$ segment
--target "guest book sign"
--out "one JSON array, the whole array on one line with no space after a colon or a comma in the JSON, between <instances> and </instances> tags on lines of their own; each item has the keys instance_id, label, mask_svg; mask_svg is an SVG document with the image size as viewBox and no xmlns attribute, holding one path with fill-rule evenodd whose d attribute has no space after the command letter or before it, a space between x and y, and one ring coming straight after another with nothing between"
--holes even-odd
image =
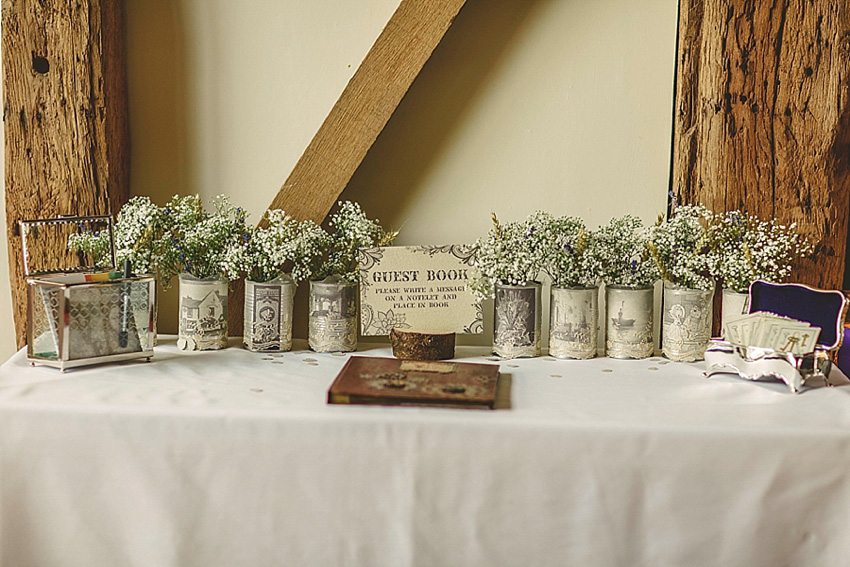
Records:
<instances>
[{"instance_id":1,"label":"guest book sign","mask_svg":"<svg viewBox=\"0 0 850 567\"><path fill-rule=\"evenodd\" d=\"M441 246L379 247L360 250L361 331L363 335L388 335L393 328L421 333L460 333L479 334L483 332L483 317L480 303L470 290L472 247L465 245Z\"/></svg>"}]
</instances>

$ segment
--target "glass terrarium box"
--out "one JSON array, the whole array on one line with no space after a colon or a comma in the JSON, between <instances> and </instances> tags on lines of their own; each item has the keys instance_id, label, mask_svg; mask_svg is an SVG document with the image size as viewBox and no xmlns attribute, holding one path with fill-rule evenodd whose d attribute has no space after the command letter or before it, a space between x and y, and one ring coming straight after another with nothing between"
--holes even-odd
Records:
<instances>
[{"instance_id":1,"label":"glass terrarium box","mask_svg":"<svg viewBox=\"0 0 850 567\"><path fill-rule=\"evenodd\" d=\"M85 365L152 357L155 337L156 285L152 275L132 275L128 268L119 271L116 267L111 216L72 217L20 222L24 268L27 284L27 359L32 362L64 369ZM94 235L103 243L100 251L88 253L73 251L68 245L71 234L86 234Z\"/></svg>"}]
</instances>

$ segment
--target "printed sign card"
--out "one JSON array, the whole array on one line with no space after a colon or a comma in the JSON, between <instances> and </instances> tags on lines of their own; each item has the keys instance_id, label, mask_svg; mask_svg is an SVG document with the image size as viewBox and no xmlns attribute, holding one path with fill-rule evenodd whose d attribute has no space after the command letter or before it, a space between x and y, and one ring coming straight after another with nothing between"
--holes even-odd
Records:
<instances>
[{"instance_id":1,"label":"printed sign card","mask_svg":"<svg viewBox=\"0 0 850 567\"><path fill-rule=\"evenodd\" d=\"M361 331L364 336L388 335L392 328L422 333L456 333L479 334L483 332L483 315L480 303L469 289L468 283L471 277L472 246L466 245L381 247L360 250L361 284Z\"/></svg>"}]
</instances>

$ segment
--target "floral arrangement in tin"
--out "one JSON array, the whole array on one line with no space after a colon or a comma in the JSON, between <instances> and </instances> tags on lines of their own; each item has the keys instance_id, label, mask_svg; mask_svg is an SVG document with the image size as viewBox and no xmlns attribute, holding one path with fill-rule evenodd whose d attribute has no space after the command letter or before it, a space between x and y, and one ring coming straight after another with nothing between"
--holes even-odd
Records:
<instances>
[{"instance_id":1,"label":"floral arrangement in tin","mask_svg":"<svg viewBox=\"0 0 850 567\"><path fill-rule=\"evenodd\" d=\"M609 220L608 224L599 227L594 233L594 245L596 253L589 257L589 270L597 273L606 284L634 288L652 286L659 278L658 268L651 254L649 246L649 232L640 219L631 214Z\"/></svg>"},{"instance_id":2,"label":"floral arrangement in tin","mask_svg":"<svg viewBox=\"0 0 850 567\"><path fill-rule=\"evenodd\" d=\"M397 235L397 231L388 231L383 228L377 219L373 220L368 219L358 203L348 201L338 202L338 210L329 216L329 225L333 232L319 242L320 254L311 256L313 260L309 277L314 280L322 280L332 277L340 281L358 282L360 277L358 250L365 248L384 246L391 244Z\"/></svg>"},{"instance_id":3,"label":"floral arrangement in tin","mask_svg":"<svg viewBox=\"0 0 850 567\"><path fill-rule=\"evenodd\" d=\"M545 263L550 237L542 227L543 214L533 214L523 221L501 223L494 212L491 216L493 225L486 237L479 238L474 245L475 254L471 263L475 270L469 286L475 295L482 299L494 297L495 283L509 285L523 285L536 279Z\"/></svg>"},{"instance_id":4,"label":"floral arrangement in tin","mask_svg":"<svg viewBox=\"0 0 850 567\"><path fill-rule=\"evenodd\" d=\"M796 222L786 226L775 220L763 221L742 211L732 211L714 215L708 230L709 251L707 261L710 271L728 290L745 293L753 281L762 280L780 283L790 275L792 261L813 253L814 247L807 239L796 231Z\"/></svg>"},{"instance_id":5,"label":"floral arrangement in tin","mask_svg":"<svg viewBox=\"0 0 850 567\"><path fill-rule=\"evenodd\" d=\"M599 278L599 251L595 234L587 229L584 222L580 218L568 216L557 217L545 212L537 211L529 219L530 225L538 230L543 239L544 252L541 269L551 278L553 287L580 287L595 286Z\"/></svg>"},{"instance_id":6,"label":"floral arrangement in tin","mask_svg":"<svg viewBox=\"0 0 850 567\"><path fill-rule=\"evenodd\" d=\"M663 279L677 286L690 289L709 290L714 289L714 281L709 265L709 242L708 229L713 217L711 211L701 205L683 205L676 207L668 219L659 218L655 226L651 228L649 248Z\"/></svg>"},{"instance_id":7,"label":"floral arrangement in tin","mask_svg":"<svg viewBox=\"0 0 850 567\"><path fill-rule=\"evenodd\" d=\"M157 256L158 271L166 284L174 276L184 272L200 279L233 279L232 267L228 262L228 251L233 247L250 239L250 229L246 222L246 212L240 207L233 206L227 197L220 195L213 199L213 212L205 211L199 195L180 197L175 195L163 210L163 220L165 245L154 251Z\"/></svg>"},{"instance_id":8,"label":"floral arrangement in tin","mask_svg":"<svg viewBox=\"0 0 850 567\"><path fill-rule=\"evenodd\" d=\"M175 195L165 207L158 207L147 197L134 197L123 206L117 216L114 228L116 256L119 266L129 259L134 273L154 273L166 286L177 273L186 272L198 278L217 278L234 279L228 251L246 242L250 236L250 229L246 223L246 213L242 208L233 206L225 195L213 198L214 212L206 212L198 195L181 197ZM95 258L96 265L102 265L109 260L109 245L107 232L70 234L68 245L70 249L84 252Z\"/></svg>"},{"instance_id":9,"label":"floral arrangement in tin","mask_svg":"<svg viewBox=\"0 0 850 567\"><path fill-rule=\"evenodd\" d=\"M475 242L472 263L476 272L469 287L481 298L493 297L494 284L521 285L535 280L543 270L557 287L591 286L601 279L608 285L639 287L652 285L659 277L684 288L711 289L716 277L728 289L744 293L754 280L781 281L789 277L793 260L813 253L813 244L797 232L797 224L784 225L775 220L764 221L739 210L716 215L701 205L681 205L666 221L660 218L654 227L645 228L639 218L627 214L591 232L580 218L537 211L522 221L501 223L494 213L489 233ZM281 210L267 211L259 228L247 226L245 211L222 196L214 197L212 213L205 210L199 196L173 197L165 207L157 207L147 196L132 197L119 211L113 228L117 264L130 260L134 273L153 273L165 284L183 270L198 278L221 277L232 280L244 275L257 282L273 280L288 269L294 282L335 276L341 281L359 281L358 249L390 245L398 233L385 230L377 220L369 220L356 202L343 201L329 219L330 233L311 221L297 222ZM88 254L96 266L112 265L107 230L97 232L85 231L69 235L68 248Z\"/></svg>"},{"instance_id":10,"label":"floral arrangement in tin","mask_svg":"<svg viewBox=\"0 0 850 567\"><path fill-rule=\"evenodd\" d=\"M312 267L321 256L328 243L329 236L322 228L312 221L297 221L278 208L264 213L264 221L260 226L246 230L247 237L229 247L224 256L223 263L226 276L232 280L244 275L253 282L268 282L281 277L286 271L294 283L298 283L311 277Z\"/></svg>"},{"instance_id":11,"label":"floral arrangement in tin","mask_svg":"<svg viewBox=\"0 0 850 567\"><path fill-rule=\"evenodd\" d=\"M159 270L159 261L163 250L167 245L167 241L164 237L166 231L164 210L158 207L147 197L138 196L130 199L120 210L116 218L115 235L116 256L120 267L129 258L134 272L156 274Z\"/></svg>"}]
</instances>

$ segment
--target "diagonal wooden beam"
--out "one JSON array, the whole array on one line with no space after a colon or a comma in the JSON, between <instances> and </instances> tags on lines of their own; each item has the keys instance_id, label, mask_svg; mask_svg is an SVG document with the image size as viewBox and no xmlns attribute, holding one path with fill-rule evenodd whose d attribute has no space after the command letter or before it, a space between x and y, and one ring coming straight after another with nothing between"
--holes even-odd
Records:
<instances>
[{"instance_id":1,"label":"diagonal wooden beam","mask_svg":"<svg viewBox=\"0 0 850 567\"><path fill-rule=\"evenodd\" d=\"M429 57L450 26L465 0L403 0L370 50L269 207L281 208L298 220L309 219L322 221L348 182Z\"/></svg>"},{"instance_id":2,"label":"diagonal wooden beam","mask_svg":"<svg viewBox=\"0 0 850 567\"><path fill-rule=\"evenodd\" d=\"M2 0L2 33L4 102L6 221L13 306L17 343L20 348L25 342L26 294L22 265L21 240L16 232L17 220L52 217L62 214L97 214L116 213L129 195L129 139L121 0L76 0L72 2L56 0ZM60 256L48 246L31 251L50 259Z\"/></svg>"}]
</instances>

